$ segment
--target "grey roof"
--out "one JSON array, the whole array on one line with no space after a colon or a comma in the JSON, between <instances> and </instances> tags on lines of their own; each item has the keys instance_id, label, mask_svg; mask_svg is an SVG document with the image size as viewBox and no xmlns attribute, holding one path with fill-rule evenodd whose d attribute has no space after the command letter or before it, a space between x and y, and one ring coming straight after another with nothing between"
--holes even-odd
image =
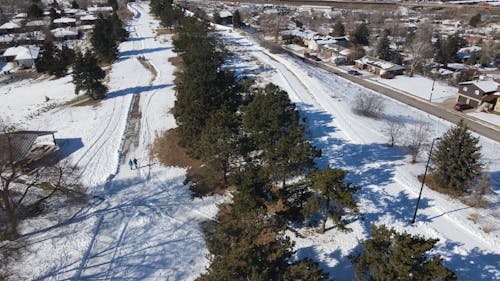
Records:
<instances>
[{"instance_id":1,"label":"grey roof","mask_svg":"<svg viewBox=\"0 0 500 281\"><path fill-rule=\"evenodd\" d=\"M0 165L6 164L12 161L15 163L24 160L26 156L35 142L38 137L48 135L55 133L54 131L18 131L0 135Z\"/></svg>"}]
</instances>

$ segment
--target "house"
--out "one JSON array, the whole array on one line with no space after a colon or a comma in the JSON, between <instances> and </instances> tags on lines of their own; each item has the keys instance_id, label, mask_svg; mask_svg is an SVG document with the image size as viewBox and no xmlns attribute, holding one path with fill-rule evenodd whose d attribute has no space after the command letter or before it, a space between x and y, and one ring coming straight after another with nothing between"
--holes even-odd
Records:
<instances>
[{"instance_id":1,"label":"house","mask_svg":"<svg viewBox=\"0 0 500 281\"><path fill-rule=\"evenodd\" d=\"M219 15L221 20L221 24L226 25L232 24L233 22L233 16L231 12L226 10L224 10L219 13Z\"/></svg>"},{"instance_id":2,"label":"house","mask_svg":"<svg viewBox=\"0 0 500 281\"><path fill-rule=\"evenodd\" d=\"M10 164L26 165L40 160L50 155L59 150L58 146L55 139L55 131L18 131L8 133L0 134L0 160L0 166L4 166ZM44 139L44 137L51 137L51 139ZM4 151L8 151L12 153L4 153Z\"/></svg>"},{"instance_id":3,"label":"house","mask_svg":"<svg viewBox=\"0 0 500 281\"><path fill-rule=\"evenodd\" d=\"M477 80L473 81L469 81L460 83L458 88L457 97L457 103L463 104L467 104L475 108L480 104L485 96L490 95L494 93L498 90L499 84L492 80Z\"/></svg>"},{"instance_id":4,"label":"house","mask_svg":"<svg viewBox=\"0 0 500 281\"><path fill-rule=\"evenodd\" d=\"M27 45L29 46L24 46L12 47L7 49L2 56L6 62L13 62L20 67L25 68L30 68L34 67L36 61L39 57L40 53L40 48L36 46Z\"/></svg>"},{"instance_id":5,"label":"house","mask_svg":"<svg viewBox=\"0 0 500 281\"><path fill-rule=\"evenodd\" d=\"M53 22L56 27L72 27L76 26L76 18L62 17L57 19L56 20L55 18Z\"/></svg>"},{"instance_id":6,"label":"house","mask_svg":"<svg viewBox=\"0 0 500 281\"><path fill-rule=\"evenodd\" d=\"M89 15L81 16L80 19L80 24L83 25L90 25L94 23L97 19L98 18L94 15L88 14Z\"/></svg>"},{"instance_id":7,"label":"house","mask_svg":"<svg viewBox=\"0 0 500 281\"><path fill-rule=\"evenodd\" d=\"M65 28L58 28L51 30L51 32L58 41L70 40L74 40L79 38L79 32L71 29Z\"/></svg>"},{"instance_id":8,"label":"house","mask_svg":"<svg viewBox=\"0 0 500 281\"><path fill-rule=\"evenodd\" d=\"M0 34L8 34L21 32L22 27L21 26L21 25L12 21L10 21L0 25Z\"/></svg>"},{"instance_id":9,"label":"house","mask_svg":"<svg viewBox=\"0 0 500 281\"><path fill-rule=\"evenodd\" d=\"M403 66L386 61L379 59L367 56L355 60L355 67L361 70L367 70L378 75L383 78L391 78L397 75L402 75L406 69Z\"/></svg>"},{"instance_id":10,"label":"house","mask_svg":"<svg viewBox=\"0 0 500 281\"><path fill-rule=\"evenodd\" d=\"M113 12L114 11L112 7L111 6L107 6L101 7L93 6L95 7L88 7L87 10L88 12L93 14L96 15L100 14L105 15L111 15Z\"/></svg>"},{"instance_id":11,"label":"house","mask_svg":"<svg viewBox=\"0 0 500 281\"><path fill-rule=\"evenodd\" d=\"M49 26L50 24L50 22L49 21L39 20L33 20L35 21L30 21L25 24L25 27L26 31L38 31L43 29L44 28Z\"/></svg>"}]
</instances>

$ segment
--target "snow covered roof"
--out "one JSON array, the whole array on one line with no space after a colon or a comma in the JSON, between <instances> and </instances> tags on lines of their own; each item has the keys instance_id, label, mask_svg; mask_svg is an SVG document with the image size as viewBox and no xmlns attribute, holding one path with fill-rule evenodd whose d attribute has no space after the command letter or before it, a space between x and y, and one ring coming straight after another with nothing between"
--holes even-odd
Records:
<instances>
[{"instance_id":1,"label":"snow covered roof","mask_svg":"<svg viewBox=\"0 0 500 281\"><path fill-rule=\"evenodd\" d=\"M15 37L13 34L6 34L4 35L0 35L0 43L9 43L13 41Z\"/></svg>"},{"instance_id":2,"label":"snow covered roof","mask_svg":"<svg viewBox=\"0 0 500 281\"><path fill-rule=\"evenodd\" d=\"M20 25L11 21L10 22L4 23L4 24L0 26L0 29L7 30L19 28L21 27Z\"/></svg>"},{"instance_id":3,"label":"snow covered roof","mask_svg":"<svg viewBox=\"0 0 500 281\"><path fill-rule=\"evenodd\" d=\"M76 23L76 19L75 18L63 17L62 18L54 19L53 23Z\"/></svg>"},{"instance_id":4,"label":"snow covered roof","mask_svg":"<svg viewBox=\"0 0 500 281\"><path fill-rule=\"evenodd\" d=\"M281 32L282 35L287 35L294 36L307 39L313 39L315 35L319 34L318 33L311 30L306 30L308 29L303 30L299 29L294 29L290 30L286 30Z\"/></svg>"},{"instance_id":5,"label":"snow covered roof","mask_svg":"<svg viewBox=\"0 0 500 281\"><path fill-rule=\"evenodd\" d=\"M27 18L27 13L20 13L16 15L12 18L18 19Z\"/></svg>"},{"instance_id":6,"label":"snow covered roof","mask_svg":"<svg viewBox=\"0 0 500 281\"><path fill-rule=\"evenodd\" d=\"M88 11L93 13L98 12L112 12L113 10L114 9L110 6L100 7L93 6L95 7L88 7Z\"/></svg>"},{"instance_id":7,"label":"snow covered roof","mask_svg":"<svg viewBox=\"0 0 500 281\"><path fill-rule=\"evenodd\" d=\"M44 26L49 25L49 22L42 20L35 20L33 21L28 22L27 21L26 26L33 27Z\"/></svg>"},{"instance_id":8,"label":"snow covered roof","mask_svg":"<svg viewBox=\"0 0 500 281\"><path fill-rule=\"evenodd\" d=\"M91 15L86 15L81 17L80 20L83 21L92 21L97 20L97 17L93 15L89 14Z\"/></svg>"},{"instance_id":9,"label":"snow covered roof","mask_svg":"<svg viewBox=\"0 0 500 281\"><path fill-rule=\"evenodd\" d=\"M6 57L14 57L15 60L21 60L34 59L38 58L40 50L40 48L36 46L20 46L16 47L13 47L9 48L4 52L3 56Z\"/></svg>"},{"instance_id":10,"label":"snow covered roof","mask_svg":"<svg viewBox=\"0 0 500 281\"><path fill-rule=\"evenodd\" d=\"M472 47L467 47L459 49L457 53L468 53L477 52L481 51L481 47L477 46L470 46Z\"/></svg>"},{"instance_id":11,"label":"snow covered roof","mask_svg":"<svg viewBox=\"0 0 500 281\"><path fill-rule=\"evenodd\" d=\"M474 85L483 91L483 92L488 93L497 91L499 84L496 82L492 80L477 80L473 81L469 81L460 83L460 85Z\"/></svg>"},{"instance_id":12,"label":"snow covered roof","mask_svg":"<svg viewBox=\"0 0 500 281\"><path fill-rule=\"evenodd\" d=\"M221 11L219 14L220 17L223 18L232 17L232 13L230 11L224 10L225 11Z\"/></svg>"},{"instance_id":13,"label":"snow covered roof","mask_svg":"<svg viewBox=\"0 0 500 281\"><path fill-rule=\"evenodd\" d=\"M77 33L79 32L75 31L65 28L58 28L51 30L51 32L54 36L59 38L67 36L75 36L79 34Z\"/></svg>"},{"instance_id":14,"label":"snow covered roof","mask_svg":"<svg viewBox=\"0 0 500 281\"><path fill-rule=\"evenodd\" d=\"M375 66L387 71L393 71L406 69L404 67L387 61L366 56L356 60L356 61L361 63Z\"/></svg>"}]
</instances>

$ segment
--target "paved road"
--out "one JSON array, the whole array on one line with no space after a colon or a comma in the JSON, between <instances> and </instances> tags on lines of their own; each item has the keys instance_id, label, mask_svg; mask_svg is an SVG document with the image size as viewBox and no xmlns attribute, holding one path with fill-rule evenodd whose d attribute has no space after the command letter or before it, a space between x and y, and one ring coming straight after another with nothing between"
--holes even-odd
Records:
<instances>
[{"instance_id":1,"label":"paved road","mask_svg":"<svg viewBox=\"0 0 500 281\"><path fill-rule=\"evenodd\" d=\"M471 116L465 114L445 107L441 105L429 102L410 96L380 85L372 83L368 80L347 74L338 68L330 65L305 59L301 56L289 50L282 49L287 53L300 59L344 78L372 90L394 99L435 116L456 124L462 119L469 127L473 131L483 136L491 139L500 142L500 127Z\"/></svg>"}]
</instances>

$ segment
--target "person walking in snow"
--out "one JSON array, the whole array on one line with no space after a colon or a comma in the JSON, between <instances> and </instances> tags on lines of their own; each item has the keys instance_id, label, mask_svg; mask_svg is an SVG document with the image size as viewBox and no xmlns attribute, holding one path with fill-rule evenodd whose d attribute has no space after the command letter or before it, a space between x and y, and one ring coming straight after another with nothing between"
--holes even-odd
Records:
<instances>
[{"instance_id":1,"label":"person walking in snow","mask_svg":"<svg viewBox=\"0 0 500 281\"><path fill-rule=\"evenodd\" d=\"M135 157L133 160L133 161L135 168L138 169L138 161Z\"/></svg>"},{"instance_id":2,"label":"person walking in snow","mask_svg":"<svg viewBox=\"0 0 500 281\"><path fill-rule=\"evenodd\" d=\"M129 159L129 163L128 161L131 170L133 170L133 163L132 159Z\"/></svg>"}]
</instances>

